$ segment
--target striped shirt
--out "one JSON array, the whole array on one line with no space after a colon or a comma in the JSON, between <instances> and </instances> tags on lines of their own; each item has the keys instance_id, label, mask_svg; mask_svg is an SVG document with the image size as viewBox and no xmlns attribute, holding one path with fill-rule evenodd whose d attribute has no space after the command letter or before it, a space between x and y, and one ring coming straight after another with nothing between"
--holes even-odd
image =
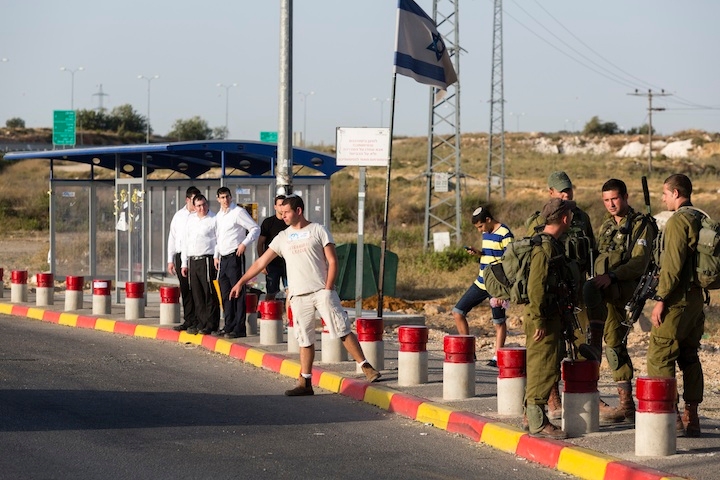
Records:
<instances>
[{"instance_id":1,"label":"striped shirt","mask_svg":"<svg viewBox=\"0 0 720 480\"><path fill-rule=\"evenodd\" d=\"M487 265L499 262L506 248L515 238L509 228L504 224L500 224L500 226L491 233L483 233L482 238L482 245L480 259L480 268L478 276L475 283L478 287L484 290L486 289L484 284L483 271Z\"/></svg>"}]
</instances>

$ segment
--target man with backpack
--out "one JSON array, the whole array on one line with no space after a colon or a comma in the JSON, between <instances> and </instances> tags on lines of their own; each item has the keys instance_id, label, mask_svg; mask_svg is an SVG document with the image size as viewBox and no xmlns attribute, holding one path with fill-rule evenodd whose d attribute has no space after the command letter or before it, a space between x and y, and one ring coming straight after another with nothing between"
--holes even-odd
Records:
<instances>
[{"instance_id":1,"label":"man with backpack","mask_svg":"<svg viewBox=\"0 0 720 480\"><path fill-rule=\"evenodd\" d=\"M568 259L576 264L581 272L581 282L576 286L578 295L582 290L584 279L592 274L593 258L595 247L595 239L590 218L588 214L575 205L573 209L572 222L569 228L561 235L560 240L564 247L565 253ZM567 173L563 171L555 171L548 176L548 192L551 199L559 199L573 201L574 197L574 187ZM551 394L549 405L549 414L551 419L560 419L562 415L562 407L558 384L554 384ZM542 231L546 220L540 212L535 212L526 222L527 231L526 236L531 237ZM582 298L580 295L580 311L578 315L578 320L582 327L586 328L588 323L582 303Z\"/></svg>"},{"instance_id":2,"label":"man with backpack","mask_svg":"<svg viewBox=\"0 0 720 480\"><path fill-rule=\"evenodd\" d=\"M560 428L551 423L544 409L548 402L552 388L560 380L560 364L561 358L559 345L562 340L562 314L558 297L561 293L561 284L572 284L576 282L566 261L564 245L558 240L571 226L575 201L552 198L541 211L546 223L538 236L538 240L532 250L527 291L528 298L524 318L524 326L526 337L526 354L527 378L525 394L525 412L531 436L558 439L567 438L567 434Z\"/></svg>"},{"instance_id":3,"label":"man with backpack","mask_svg":"<svg viewBox=\"0 0 720 480\"><path fill-rule=\"evenodd\" d=\"M602 199L607 212L600 228L597 241L598 255L595 261L595 276L587 281L582 289L589 323L585 344L580 346L579 351L585 358L602 361L602 342L605 338L607 360L618 389L619 405L613 408L600 400L600 421L604 423L634 422L635 406L632 394L633 365L627 350L627 335L630 327L624 324L626 313L624 307L634 292L641 277L645 272L652 258L654 241L658 230L650 217L634 210L629 204L626 184L620 179L610 179L602 186Z\"/></svg>"},{"instance_id":4,"label":"man with backpack","mask_svg":"<svg viewBox=\"0 0 720 480\"><path fill-rule=\"evenodd\" d=\"M683 396L685 407L682 416L678 413L677 428L678 436L699 437L701 433L697 407L703 400L704 381L702 368L698 354L701 338L704 332L703 289L696 281L696 254L702 222L702 214L691 206L692 183L686 175L675 174L668 177L663 184L662 200L668 210L675 212L667 221L660 241L660 273L656 294L653 298L656 302L651 315L652 326L647 361L648 376L674 378L676 363L683 374Z\"/></svg>"},{"instance_id":5,"label":"man with backpack","mask_svg":"<svg viewBox=\"0 0 720 480\"><path fill-rule=\"evenodd\" d=\"M480 270L477 278L461 298L453 309L452 313L459 335L469 335L469 327L466 316L475 307L490 297L493 324L496 332L495 352L493 357L486 365L497 368L497 349L502 348L505 342L507 331L505 308L492 299L485 286L483 273L488 265L499 262L506 248L514 239L513 235L509 228L495 219L488 208L482 206L473 211L472 224L482 235L482 245L480 251L470 247L464 247L469 254L479 257Z\"/></svg>"}]
</instances>

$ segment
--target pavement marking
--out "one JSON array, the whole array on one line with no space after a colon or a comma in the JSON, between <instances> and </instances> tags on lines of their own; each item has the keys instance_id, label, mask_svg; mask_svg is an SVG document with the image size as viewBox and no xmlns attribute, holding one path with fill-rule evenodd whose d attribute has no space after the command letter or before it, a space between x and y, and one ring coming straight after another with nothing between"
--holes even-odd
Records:
<instances>
[{"instance_id":1,"label":"pavement marking","mask_svg":"<svg viewBox=\"0 0 720 480\"><path fill-rule=\"evenodd\" d=\"M586 448L573 446L564 448L560 453L557 465L557 470L591 480L604 480L607 466L610 462L619 460L618 458L603 454Z\"/></svg>"},{"instance_id":2,"label":"pavement marking","mask_svg":"<svg viewBox=\"0 0 720 480\"><path fill-rule=\"evenodd\" d=\"M482 442L494 448L522 457L539 464L589 480L682 480L686 479L565 442L531 437L522 430L470 412L461 411L417 397L336 373L314 366L312 384L331 392L338 393L400 415L455 433L459 433L476 442ZM145 338L194 344L207 349L292 378L299 378L301 369L299 362L276 353L269 353L246 344L231 342L203 334L191 335L184 331L178 332L168 328L151 326L9 304L0 303L0 314L24 317L77 328L87 328Z\"/></svg>"},{"instance_id":3,"label":"pavement marking","mask_svg":"<svg viewBox=\"0 0 720 480\"><path fill-rule=\"evenodd\" d=\"M436 427L441 429L446 430L448 425L450 416L454 410L444 405L431 402L424 402L419 405L415 419L420 422L427 424L431 424Z\"/></svg>"}]
</instances>

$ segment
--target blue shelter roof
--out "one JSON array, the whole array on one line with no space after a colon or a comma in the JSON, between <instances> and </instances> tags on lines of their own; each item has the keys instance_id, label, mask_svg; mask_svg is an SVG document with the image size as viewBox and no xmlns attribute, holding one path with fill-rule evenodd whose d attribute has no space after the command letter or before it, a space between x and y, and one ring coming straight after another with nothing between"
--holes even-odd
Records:
<instances>
[{"instance_id":1,"label":"blue shelter roof","mask_svg":"<svg viewBox=\"0 0 720 480\"><path fill-rule=\"evenodd\" d=\"M172 170L192 178L196 178L213 168L220 168L224 163L226 175L231 175L234 169L253 176L275 175L275 162L277 155L277 145L272 143L249 141L219 140L131 145L93 147L27 152L10 152L3 157L7 160L38 159L51 159L69 161L94 165L114 170L118 158L120 169L125 173L134 177L141 177L142 155L146 154L148 173L158 169ZM336 157L312 150L293 148L293 165L301 165L320 172L323 176L328 177L343 168L336 165Z\"/></svg>"}]
</instances>

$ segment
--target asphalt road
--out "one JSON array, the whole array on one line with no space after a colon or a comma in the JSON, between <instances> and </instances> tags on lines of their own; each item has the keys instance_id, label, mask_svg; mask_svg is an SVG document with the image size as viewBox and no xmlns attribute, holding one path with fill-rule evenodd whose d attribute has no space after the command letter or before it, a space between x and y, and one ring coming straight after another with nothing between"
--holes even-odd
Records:
<instances>
[{"instance_id":1,"label":"asphalt road","mask_svg":"<svg viewBox=\"0 0 720 480\"><path fill-rule=\"evenodd\" d=\"M351 399L317 390L315 397L291 398L281 395L294 381L194 346L148 340L21 319L0 314L0 479L60 479L111 478L115 479L284 478L350 479L385 478L403 479L532 478L537 480L568 477L434 428L420 424Z\"/></svg>"}]
</instances>

